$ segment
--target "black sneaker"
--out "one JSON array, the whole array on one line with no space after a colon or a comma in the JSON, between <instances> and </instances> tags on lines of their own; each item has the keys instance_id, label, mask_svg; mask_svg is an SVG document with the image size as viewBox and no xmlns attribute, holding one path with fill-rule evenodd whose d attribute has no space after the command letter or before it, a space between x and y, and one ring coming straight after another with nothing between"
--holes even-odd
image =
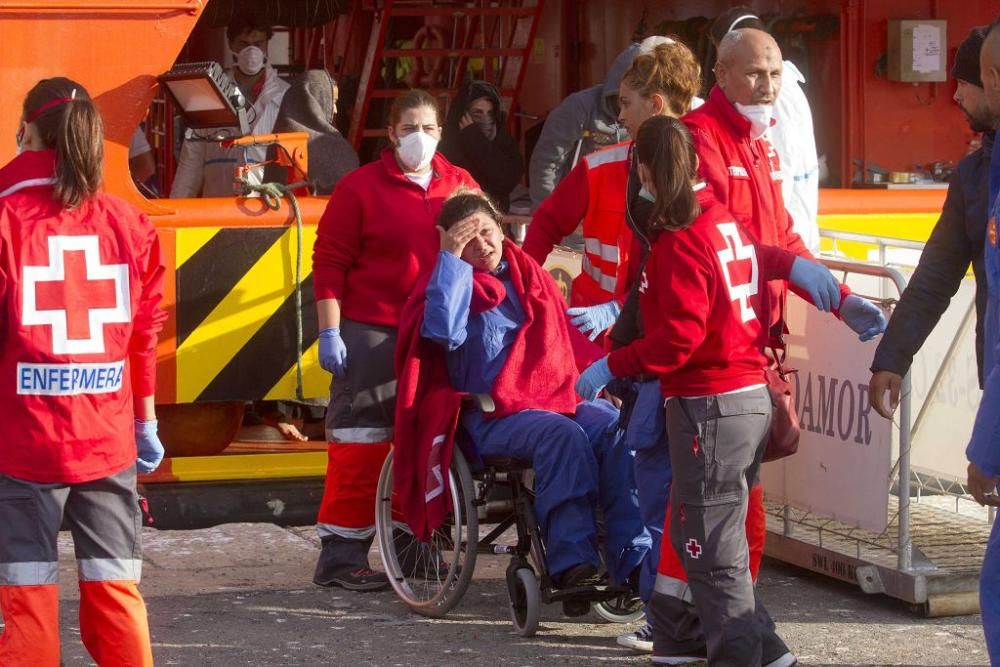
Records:
<instances>
[{"instance_id":1,"label":"black sneaker","mask_svg":"<svg viewBox=\"0 0 1000 667\"><path fill-rule=\"evenodd\" d=\"M385 573L365 567L332 576L328 579L328 583L322 583L318 585L329 586L338 586L347 590L365 592L381 591L389 588L389 579Z\"/></svg>"}]
</instances>

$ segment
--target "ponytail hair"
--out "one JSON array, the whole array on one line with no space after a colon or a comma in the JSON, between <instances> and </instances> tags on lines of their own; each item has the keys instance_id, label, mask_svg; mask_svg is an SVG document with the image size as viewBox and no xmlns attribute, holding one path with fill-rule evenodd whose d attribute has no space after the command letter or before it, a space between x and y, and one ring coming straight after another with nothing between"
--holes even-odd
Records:
<instances>
[{"instance_id":1,"label":"ponytail hair","mask_svg":"<svg viewBox=\"0 0 1000 667\"><path fill-rule=\"evenodd\" d=\"M701 89L701 68L690 49L678 41L673 39L668 42L658 44L652 51L638 55L623 76L622 81L646 100L655 94L662 95L667 105L667 109L672 116L680 117L689 111L693 99Z\"/></svg>"},{"instance_id":2,"label":"ponytail hair","mask_svg":"<svg viewBox=\"0 0 1000 667\"><path fill-rule=\"evenodd\" d=\"M652 230L680 231L690 226L702 211L692 186L697 174L697 158L692 139L685 125L678 119L667 116L653 116L642 124L636 137L636 157L649 171L657 193L649 225Z\"/></svg>"},{"instance_id":3,"label":"ponytail hair","mask_svg":"<svg viewBox=\"0 0 1000 667\"><path fill-rule=\"evenodd\" d=\"M102 118L84 86L66 78L43 79L31 89L25 99L22 112L22 120L33 125L46 149L55 149L56 157L54 194L65 209L75 208L98 191L102 180L104 137Z\"/></svg>"}]
</instances>

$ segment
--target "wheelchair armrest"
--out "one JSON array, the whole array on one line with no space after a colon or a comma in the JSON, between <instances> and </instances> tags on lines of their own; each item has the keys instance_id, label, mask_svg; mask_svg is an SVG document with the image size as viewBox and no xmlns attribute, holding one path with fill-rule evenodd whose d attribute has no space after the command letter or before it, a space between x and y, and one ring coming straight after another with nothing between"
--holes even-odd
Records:
<instances>
[{"instance_id":1,"label":"wheelchair armrest","mask_svg":"<svg viewBox=\"0 0 1000 667\"><path fill-rule=\"evenodd\" d=\"M487 394L470 394L472 393L462 395L462 402L465 403L465 402L473 404L483 413L492 413L497 409L492 398Z\"/></svg>"}]
</instances>

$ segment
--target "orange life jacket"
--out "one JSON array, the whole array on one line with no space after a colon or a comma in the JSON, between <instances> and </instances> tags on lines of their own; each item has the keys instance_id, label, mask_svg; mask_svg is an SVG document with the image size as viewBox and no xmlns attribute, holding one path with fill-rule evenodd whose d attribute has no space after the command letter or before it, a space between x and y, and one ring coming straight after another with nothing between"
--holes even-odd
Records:
<instances>
[{"instance_id":1,"label":"orange life jacket","mask_svg":"<svg viewBox=\"0 0 1000 667\"><path fill-rule=\"evenodd\" d=\"M587 181L590 204L582 223L584 250L581 273L573 282L572 305L577 306L597 305L615 299L621 303L624 298L624 278L623 273L633 235L625 222L626 199L632 142L624 142L592 153L583 158L587 166Z\"/></svg>"}]
</instances>

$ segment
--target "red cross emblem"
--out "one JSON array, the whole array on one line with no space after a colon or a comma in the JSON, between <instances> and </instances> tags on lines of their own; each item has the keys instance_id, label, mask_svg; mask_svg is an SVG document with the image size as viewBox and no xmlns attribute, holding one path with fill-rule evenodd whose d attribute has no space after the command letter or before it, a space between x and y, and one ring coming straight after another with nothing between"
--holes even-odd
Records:
<instances>
[{"instance_id":1,"label":"red cross emblem","mask_svg":"<svg viewBox=\"0 0 1000 667\"><path fill-rule=\"evenodd\" d=\"M693 538L688 540L685 546L686 551L688 552L693 559L699 559L703 551L701 546L697 540Z\"/></svg>"},{"instance_id":2,"label":"red cross emblem","mask_svg":"<svg viewBox=\"0 0 1000 667\"><path fill-rule=\"evenodd\" d=\"M757 318L749 299L758 293L758 265L754 245L744 244L735 222L719 223L717 228L727 246L717 253L722 267L722 271L731 300L739 303L741 320L745 323ZM746 260L750 261L749 272L739 265Z\"/></svg>"},{"instance_id":3,"label":"red cross emblem","mask_svg":"<svg viewBox=\"0 0 1000 667\"><path fill-rule=\"evenodd\" d=\"M103 353L105 349L103 326L112 323L126 323L131 321L128 268L126 264L101 264L98 236L50 236L48 240L48 266L25 266L23 270L23 307L22 322L25 326L44 325L51 327L53 354L74 354Z\"/></svg>"}]
</instances>

